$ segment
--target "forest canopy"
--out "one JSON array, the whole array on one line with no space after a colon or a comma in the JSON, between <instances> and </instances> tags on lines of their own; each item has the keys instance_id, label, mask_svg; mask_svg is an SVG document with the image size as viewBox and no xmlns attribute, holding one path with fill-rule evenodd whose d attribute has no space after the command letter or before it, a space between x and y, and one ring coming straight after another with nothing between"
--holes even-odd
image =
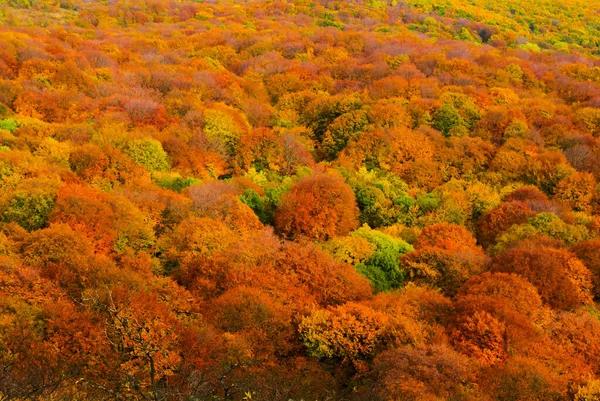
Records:
<instances>
[{"instance_id":1,"label":"forest canopy","mask_svg":"<svg viewBox=\"0 0 600 401\"><path fill-rule=\"evenodd\" d=\"M476 401L592 401L600 399L600 6L589 0L404 0L256 0L152 1L128 0L0 0L0 401L61 400Z\"/></svg>"}]
</instances>

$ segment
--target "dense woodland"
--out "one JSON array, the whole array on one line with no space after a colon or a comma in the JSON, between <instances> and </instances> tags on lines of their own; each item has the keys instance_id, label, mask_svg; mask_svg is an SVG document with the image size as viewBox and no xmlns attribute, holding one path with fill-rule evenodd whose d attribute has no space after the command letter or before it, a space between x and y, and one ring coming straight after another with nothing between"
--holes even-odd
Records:
<instances>
[{"instance_id":1,"label":"dense woodland","mask_svg":"<svg viewBox=\"0 0 600 401\"><path fill-rule=\"evenodd\" d=\"M600 3L590 0L423 0L387 1L295 0L177 2L164 0L0 0L0 400L280 401L600 401L600 243Z\"/></svg>"}]
</instances>

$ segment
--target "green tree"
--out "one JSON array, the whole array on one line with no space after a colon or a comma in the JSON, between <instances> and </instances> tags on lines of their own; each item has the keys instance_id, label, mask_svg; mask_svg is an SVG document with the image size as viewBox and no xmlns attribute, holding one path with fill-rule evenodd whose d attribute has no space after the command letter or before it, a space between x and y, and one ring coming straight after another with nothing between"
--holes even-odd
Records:
<instances>
[{"instance_id":1,"label":"green tree","mask_svg":"<svg viewBox=\"0 0 600 401\"><path fill-rule=\"evenodd\" d=\"M446 103L441 107L434 112L432 116L432 127L440 131L445 137L451 136L451 131L459 127L465 127L466 123L459 113L457 109L451 104Z\"/></svg>"},{"instance_id":2,"label":"green tree","mask_svg":"<svg viewBox=\"0 0 600 401\"><path fill-rule=\"evenodd\" d=\"M154 139L147 138L145 139L137 139L130 142L125 149L125 152L135 163L144 167L149 171L165 171L170 169L170 166L167 155L160 142Z\"/></svg>"},{"instance_id":3,"label":"green tree","mask_svg":"<svg viewBox=\"0 0 600 401\"><path fill-rule=\"evenodd\" d=\"M387 291L393 288L398 288L402 283L404 279L404 272L400 267L399 262L401 256L413 250L412 246L401 239L395 238L380 231L374 230L367 225L364 225L350 234L351 237L360 238L364 238L375 246L375 253L362 263L356 266L357 271L369 279L377 292Z\"/></svg>"}]
</instances>

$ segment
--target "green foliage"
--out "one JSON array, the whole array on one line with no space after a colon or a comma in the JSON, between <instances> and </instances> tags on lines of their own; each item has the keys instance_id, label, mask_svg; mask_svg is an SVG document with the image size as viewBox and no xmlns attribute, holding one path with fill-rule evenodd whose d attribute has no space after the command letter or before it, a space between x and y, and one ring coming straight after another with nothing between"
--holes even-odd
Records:
<instances>
[{"instance_id":1,"label":"green foliage","mask_svg":"<svg viewBox=\"0 0 600 401\"><path fill-rule=\"evenodd\" d=\"M460 32L459 37L462 40L464 40L472 42L478 42L469 30L463 27Z\"/></svg>"},{"instance_id":2,"label":"green foliage","mask_svg":"<svg viewBox=\"0 0 600 401\"><path fill-rule=\"evenodd\" d=\"M413 250L412 246L403 240L392 237L380 231L374 230L366 225L364 225L350 234L351 237L361 238L365 239L375 246L375 253L367 260L356 267L357 271L364 275L370 280L375 290L380 292L401 286L404 279L404 273L400 268L399 263L400 257L404 254Z\"/></svg>"},{"instance_id":3,"label":"green foliage","mask_svg":"<svg viewBox=\"0 0 600 401\"><path fill-rule=\"evenodd\" d=\"M336 21L335 18L334 14L330 12L326 12L318 23L319 26L330 27L336 27L334 28L342 29L344 25L341 21Z\"/></svg>"},{"instance_id":4,"label":"green foliage","mask_svg":"<svg viewBox=\"0 0 600 401\"><path fill-rule=\"evenodd\" d=\"M416 205L418 205L420 209L423 213L428 213L437 209L440 205L442 201L438 194L434 193L429 193L419 197L416 201Z\"/></svg>"},{"instance_id":5,"label":"green foliage","mask_svg":"<svg viewBox=\"0 0 600 401\"><path fill-rule=\"evenodd\" d=\"M404 210L406 212L408 212L409 208L415 204L415 199L410 196L406 195L404 195L394 200L393 204L397 206L401 206Z\"/></svg>"},{"instance_id":6,"label":"green foliage","mask_svg":"<svg viewBox=\"0 0 600 401\"><path fill-rule=\"evenodd\" d=\"M383 268L374 261L370 259L367 262L356 265L356 271L364 276L368 279L376 293L383 292L399 287L404 278L404 273L398 274L394 281L381 269Z\"/></svg>"},{"instance_id":7,"label":"green foliage","mask_svg":"<svg viewBox=\"0 0 600 401\"><path fill-rule=\"evenodd\" d=\"M534 43L525 43L527 44L522 44L518 46L520 49L532 52L540 52L541 50L540 46Z\"/></svg>"},{"instance_id":8,"label":"green foliage","mask_svg":"<svg viewBox=\"0 0 600 401\"><path fill-rule=\"evenodd\" d=\"M527 221L527 223L519 225L515 225L505 232L498 236L497 243L491 250L495 253L500 252L508 247L517 243L531 236L542 234L561 241L567 245L571 246L579 242L590 238L590 233L587 227L580 225L572 225L566 223L553 213L542 212Z\"/></svg>"},{"instance_id":9,"label":"green foliage","mask_svg":"<svg viewBox=\"0 0 600 401\"><path fill-rule=\"evenodd\" d=\"M20 190L15 191L7 200L5 204L0 206L1 219L5 222L15 222L24 228L29 231L37 230L45 227L49 217L54 208L56 198L56 194L53 187L42 183L40 186L24 187Z\"/></svg>"},{"instance_id":10,"label":"green foliage","mask_svg":"<svg viewBox=\"0 0 600 401\"><path fill-rule=\"evenodd\" d=\"M374 188L363 184L358 184L355 189L355 195L359 206L362 210L374 207L376 203L377 199L377 194L375 191L379 188Z\"/></svg>"},{"instance_id":11,"label":"green foliage","mask_svg":"<svg viewBox=\"0 0 600 401\"><path fill-rule=\"evenodd\" d=\"M360 134L365 128L369 122L367 117L367 113L363 110L358 110L343 114L335 119L328 127L323 140L323 150L328 153L330 159L335 159L340 151L347 145L349 141L358 138Z\"/></svg>"},{"instance_id":12,"label":"green foliage","mask_svg":"<svg viewBox=\"0 0 600 401\"><path fill-rule=\"evenodd\" d=\"M6 130L12 133L13 132L17 129L19 125L18 124L16 120L12 119L8 119L0 120L0 130Z\"/></svg>"},{"instance_id":13,"label":"green foliage","mask_svg":"<svg viewBox=\"0 0 600 401\"><path fill-rule=\"evenodd\" d=\"M0 102L0 118L1 118L5 117L9 115L9 108ZM0 13L0 19L2 16L0 11Z\"/></svg>"},{"instance_id":14,"label":"green foliage","mask_svg":"<svg viewBox=\"0 0 600 401\"><path fill-rule=\"evenodd\" d=\"M573 245L578 242L587 239L589 235L586 227L570 225L566 223L553 213L540 213L529 220L527 224L531 225L533 227L539 232L553 238L559 239L568 245Z\"/></svg>"},{"instance_id":15,"label":"green foliage","mask_svg":"<svg viewBox=\"0 0 600 401\"><path fill-rule=\"evenodd\" d=\"M125 148L125 152L135 163L144 167L149 171L167 171L170 167L167 154L158 140L146 138L148 139L137 139L129 142Z\"/></svg>"},{"instance_id":16,"label":"green foliage","mask_svg":"<svg viewBox=\"0 0 600 401\"><path fill-rule=\"evenodd\" d=\"M481 110L473 100L468 96L459 92L449 91L440 95L440 99L448 104L452 105L456 110L461 118L463 119L464 123L459 126L453 128L464 128L468 130L472 129L476 122L481 119ZM451 109L449 109L450 114L445 115L448 116L453 113ZM448 111L444 111L444 113L448 113Z\"/></svg>"},{"instance_id":17,"label":"green foliage","mask_svg":"<svg viewBox=\"0 0 600 401\"><path fill-rule=\"evenodd\" d=\"M401 178L394 174L377 171L368 171L364 168L361 168L356 176L352 177L348 180L349 185L353 188L360 211L359 221L363 224L367 224L371 227L390 226L400 221L404 221L407 217L408 208L412 205L412 198L407 195L408 186Z\"/></svg>"},{"instance_id":18,"label":"green foliage","mask_svg":"<svg viewBox=\"0 0 600 401\"><path fill-rule=\"evenodd\" d=\"M358 110L362 107L363 102L358 94L354 94L347 96L337 95L333 96L327 95L320 95L309 103L299 121L312 129L316 140L322 141L329 126L339 117L345 114ZM356 118L360 119L361 114L351 115L350 122Z\"/></svg>"},{"instance_id":19,"label":"green foliage","mask_svg":"<svg viewBox=\"0 0 600 401\"><path fill-rule=\"evenodd\" d=\"M238 197L241 201L252 209L263 224L272 224L273 220L273 213L276 208L275 201L279 199L280 193L273 198L266 197L262 197L253 189L249 188L244 191L244 193ZM273 197L273 192L271 192L271 193Z\"/></svg>"},{"instance_id":20,"label":"green foliage","mask_svg":"<svg viewBox=\"0 0 600 401\"><path fill-rule=\"evenodd\" d=\"M28 0L8 0L8 4L13 7L18 8L30 8L32 5L32 1Z\"/></svg>"},{"instance_id":21,"label":"green foliage","mask_svg":"<svg viewBox=\"0 0 600 401\"><path fill-rule=\"evenodd\" d=\"M153 182L160 187L166 189L181 193L184 189L193 185L201 181L197 179L192 177L187 177L185 178L180 175L176 173L163 173L157 172L152 175Z\"/></svg>"},{"instance_id":22,"label":"green foliage","mask_svg":"<svg viewBox=\"0 0 600 401\"><path fill-rule=\"evenodd\" d=\"M447 137L451 134L452 130L462 126L466 126L466 122L461 116L456 108L451 104L445 104L434 112L432 116L432 127L440 131L443 135Z\"/></svg>"}]
</instances>

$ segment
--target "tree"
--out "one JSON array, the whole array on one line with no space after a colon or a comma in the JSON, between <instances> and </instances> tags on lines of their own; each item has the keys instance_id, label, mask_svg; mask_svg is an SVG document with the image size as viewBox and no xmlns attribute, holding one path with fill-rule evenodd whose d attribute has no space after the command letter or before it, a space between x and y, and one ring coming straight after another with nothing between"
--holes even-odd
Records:
<instances>
[{"instance_id":1,"label":"tree","mask_svg":"<svg viewBox=\"0 0 600 401\"><path fill-rule=\"evenodd\" d=\"M135 163L144 167L149 171L164 171L170 169L170 166L167 155L163 149L162 144L156 140L147 138L145 139L137 139L130 142L126 147L125 152Z\"/></svg>"},{"instance_id":2,"label":"tree","mask_svg":"<svg viewBox=\"0 0 600 401\"><path fill-rule=\"evenodd\" d=\"M337 261L321 250L314 246L307 243L298 244L290 243L285 245L275 264L275 270L282 278L282 284L284 283L291 288L296 287L305 288L305 292L312 295L318 304L323 306L338 305L351 301L357 301L369 297L373 292L368 280L357 272L352 266ZM283 278L290 279L286 284Z\"/></svg>"},{"instance_id":3,"label":"tree","mask_svg":"<svg viewBox=\"0 0 600 401\"><path fill-rule=\"evenodd\" d=\"M409 283L399 290L380 293L365 303L373 309L387 314L389 321L389 332L386 340L388 349L410 345L416 347L443 341L441 334L452 320L454 306L451 300L443 295L440 291L431 287L419 287L413 283Z\"/></svg>"},{"instance_id":4,"label":"tree","mask_svg":"<svg viewBox=\"0 0 600 401\"><path fill-rule=\"evenodd\" d=\"M136 126L145 125L149 125L164 126L166 123L166 116L165 109L163 105L151 99L134 99L130 99L130 100L123 106L131 122Z\"/></svg>"},{"instance_id":5,"label":"tree","mask_svg":"<svg viewBox=\"0 0 600 401\"><path fill-rule=\"evenodd\" d=\"M533 343L544 341L544 336L539 327L548 324L552 315L549 309L544 306L536 287L524 278L515 274L497 273L486 273L472 277L461 289L455 300L455 316L451 325L453 332L453 340L458 347L462 347L481 363L490 365L505 360L509 351L513 354L518 353L527 353Z\"/></svg>"},{"instance_id":6,"label":"tree","mask_svg":"<svg viewBox=\"0 0 600 401\"><path fill-rule=\"evenodd\" d=\"M383 352L375 359L375 369L381 376L376 385L379 396L385 400L394 400L398 399L407 400L446 399L463 399L476 392L475 379L475 373L468 358L457 352L447 345L442 344L438 345L426 346L414 348L409 346Z\"/></svg>"},{"instance_id":7,"label":"tree","mask_svg":"<svg viewBox=\"0 0 600 401\"><path fill-rule=\"evenodd\" d=\"M108 169L110 162L108 157L99 146L88 143L72 151L69 157L69 163L71 170L75 172L79 177L87 181L91 181L95 176L100 176Z\"/></svg>"},{"instance_id":8,"label":"tree","mask_svg":"<svg viewBox=\"0 0 600 401\"><path fill-rule=\"evenodd\" d=\"M224 250L236 240L235 233L223 223L217 220L205 217L201 218L193 217L184 220L173 229L168 236L162 238L161 244L165 251L164 255L166 271L175 275L179 282L187 288L192 288L198 285L195 280L203 281L207 285L214 285L213 281L219 276L219 272L212 271L211 266L206 263L198 263L206 260Z\"/></svg>"},{"instance_id":9,"label":"tree","mask_svg":"<svg viewBox=\"0 0 600 401\"><path fill-rule=\"evenodd\" d=\"M359 138L368 124L367 113L361 109L343 114L332 121L324 135L323 140L322 148L327 154L330 159L335 159L340 151L347 145L349 141Z\"/></svg>"},{"instance_id":10,"label":"tree","mask_svg":"<svg viewBox=\"0 0 600 401\"><path fill-rule=\"evenodd\" d=\"M534 214L528 206L524 202L518 201L510 201L503 203L499 206L485 214L478 220L477 227L477 238L482 247L487 248L495 243L496 237L516 224L522 224L528 221Z\"/></svg>"},{"instance_id":11,"label":"tree","mask_svg":"<svg viewBox=\"0 0 600 401\"><path fill-rule=\"evenodd\" d=\"M260 128L254 130L241 138L239 151L237 155L237 165L240 170L246 171L252 167L259 171L267 170L277 172L283 170L284 166L284 145L282 139L274 132L266 128Z\"/></svg>"},{"instance_id":12,"label":"tree","mask_svg":"<svg viewBox=\"0 0 600 401\"><path fill-rule=\"evenodd\" d=\"M317 358L338 358L344 361L351 361L365 358L375 353L379 345L383 342L386 330L387 319L385 315L362 305L352 303L348 303L331 310L316 310L308 316L304 316L299 326L300 335L303 343L310 355Z\"/></svg>"},{"instance_id":13,"label":"tree","mask_svg":"<svg viewBox=\"0 0 600 401\"><path fill-rule=\"evenodd\" d=\"M548 317L547 311L544 307L540 296L536 287L525 278L515 274L485 272L468 280L461 288L456 298L456 306L458 313L467 315L474 310L484 310L496 316L509 325L513 323L511 320L516 313L524 316L533 323L543 323Z\"/></svg>"},{"instance_id":14,"label":"tree","mask_svg":"<svg viewBox=\"0 0 600 401\"><path fill-rule=\"evenodd\" d=\"M432 126L446 136L456 135L459 131L460 126L464 128L466 124L456 108L451 104L446 103L432 114ZM458 136L465 135L462 134Z\"/></svg>"},{"instance_id":15,"label":"tree","mask_svg":"<svg viewBox=\"0 0 600 401\"><path fill-rule=\"evenodd\" d=\"M592 274L593 292L595 298L600 298L600 239L592 239L594 240L582 241L575 245L571 250L585 265Z\"/></svg>"},{"instance_id":16,"label":"tree","mask_svg":"<svg viewBox=\"0 0 600 401\"><path fill-rule=\"evenodd\" d=\"M418 283L425 283L442 288L446 294L452 295L472 276L482 272L486 263L486 257L481 248L476 245L476 240L464 227L446 223L427 226L414 243L415 251L405 254L401 260L401 266L407 273L407 278Z\"/></svg>"},{"instance_id":17,"label":"tree","mask_svg":"<svg viewBox=\"0 0 600 401\"><path fill-rule=\"evenodd\" d=\"M414 243L415 249L419 249L427 247L439 247L447 249L452 249L456 247L462 247L474 249L478 249L476 244L476 240L470 232L465 227L447 223L441 223L429 226L424 229Z\"/></svg>"},{"instance_id":18,"label":"tree","mask_svg":"<svg viewBox=\"0 0 600 401\"><path fill-rule=\"evenodd\" d=\"M294 239L303 237L322 241L337 236L344 236L358 225L358 210L354 194L351 188L345 184L342 178L332 173L323 173L301 179L282 198L281 203L275 213L275 226L278 231L287 238Z\"/></svg>"},{"instance_id":19,"label":"tree","mask_svg":"<svg viewBox=\"0 0 600 401\"><path fill-rule=\"evenodd\" d=\"M481 363L485 365L489 365L503 362L508 356L506 337L506 325L489 313L484 311L477 311L470 315L464 315L459 318L451 337L454 346L465 354L476 359Z\"/></svg>"},{"instance_id":20,"label":"tree","mask_svg":"<svg viewBox=\"0 0 600 401\"><path fill-rule=\"evenodd\" d=\"M600 399L600 380L591 380L583 386L578 386L577 392L574 399L576 401L594 401Z\"/></svg>"},{"instance_id":21,"label":"tree","mask_svg":"<svg viewBox=\"0 0 600 401\"><path fill-rule=\"evenodd\" d=\"M31 231L43 228L46 226L50 215L55 207L56 198L56 194L59 184L51 180L45 179L32 179L25 180L13 191L5 193L2 200L0 200L0 215L3 222L16 222L24 228Z\"/></svg>"},{"instance_id":22,"label":"tree","mask_svg":"<svg viewBox=\"0 0 600 401\"><path fill-rule=\"evenodd\" d=\"M591 369L596 375L600 370L600 349L599 345L600 331L600 322L595 316L584 310L573 312L562 312L558 314L554 320L549 326L549 331L552 336L553 343L561 347L566 354L578 357L591 367Z\"/></svg>"},{"instance_id":23,"label":"tree","mask_svg":"<svg viewBox=\"0 0 600 401\"><path fill-rule=\"evenodd\" d=\"M169 378L175 375L181 361L178 341L181 325L176 316L164 303L160 302L156 294L143 292L131 294L122 293L117 288L108 300L107 311L109 318L107 326L107 335L113 346L113 350L118 356L117 381L125 384L122 390L118 384L116 390L126 396L154 400L164 399L168 392L167 383Z\"/></svg>"},{"instance_id":24,"label":"tree","mask_svg":"<svg viewBox=\"0 0 600 401\"><path fill-rule=\"evenodd\" d=\"M375 246L375 252L366 260L356 266L357 271L369 279L377 292L385 291L399 287L404 279L405 272L400 267L399 262L402 255L413 250L412 246L402 240L395 238L376 230L371 230L368 226L364 226L349 234L355 238L364 238Z\"/></svg>"},{"instance_id":25,"label":"tree","mask_svg":"<svg viewBox=\"0 0 600 401\"><path fill-rule=\"evenodd\" d=\"M567 391L567 385L566 381L550 368L542 364L531 358L519 357L515 357L510 359L504 364L495 365L486 371L482 385L485 392L492 395L492 399L498 401L511 399L515 400L532 401L542 399L559 399L564 397Z\"/></svg>"},{"instance_id":26,"label":"tree","mask_svg":"<svg viewBox=\"0 0 600 401\"><path fill-rule=\"evenodd\" d=\"M250 127L244 115L238 111L224 104L217 103L203 111L203 124L202 128L208 140L216 146L223 154L234 155L237 150L240 143L240 139L249 132Z\"/></svg>"},{"instance_id":27,"label":"tree","mask_svg":"<svg viewBox=\"0 0 600 401\"><path fill-rule=\"evenodd\" d=\"M525 241L516 248L508 249L503 253L494 258L491 267L491 272L502 272L519 274L528 280L537 287L541 296L545 303L556 309L568 309L583 304L589 304L592 299L591 289L592 291L591 273L575 255L565 249L557 249L538 245Z\"/></svg>"},{"instance_id":28,"label":"tree","mask_svg":"<svg viewBox=\"0 0 600 401\"><path fill-rule=\"evenodd\" d=\"M333 238L323 244L323 248L336 259L340 261L354 266L369 259L375 251L375 245L364 238L347 236Z\"/></svg>"},{"instance_id":29,"label":"tree","mask_svg":"<svg viewBox=\"0 0 600 401\"><path fill-rule=\"evenodd\" d=\"M591 173L578 173L573 174L559 182L556 188L555 199L562 204L576 211L590 212L592 203L596 190L596 181Z\"/></svg>"},{"instance_id":30,"label":"tree","mask_svg":"<svg viewBox=\"0 0 600 401\"><path fill-rule=\"evenodd\" d=\"M86 288L93 288L102 284L112 282L116 276L116 269L112 262L102 255L95 255L92 245L83 233L77 232L65 224L53 224L47 228L33 232L21 243L21 253L26 264L39 270L41 276L54 281L65 289L68 294L76 299L80 299Z\"/></svg>"},{"instance_id":31,"label":"tree","mask_svg":"<svg viewBox=\"0 0 600 401\"><path fill-rule=\"evenodd\" d=\"M64 186L59 190L55 208L49 220L54 223L66 223L75 229L85 234L91 239L98 250L105 252L113 251L117 252L122 251L129 247L136 250L146 249L154 243L155 238L153 229L155 222L143 213L130 201L122 196L104 193L89 187L73 184Z\"/></svg>"},{"instance_id":32,"label":"tree","mask_svg":"<svg viewBox=\"0 0 600 401\"><path fill-rule=\"evenodd\" d=\"M0 375L0 394L7 400L29 397L31 398L49 396L65 386L66 366L66 360L61 358L60 352L48 338L45 333L48 323L45 310L46 303L57 300L51 295L56 295L56 291L51 283L39 278L35 273L22 269L19 273L29 274L29 279L16 279L2 272L0 276L0 284L2 284L0 308L0 364L2 368ZM47 294L31 291L31 287L37 285L46 285ZM37 302L28 302L27 297L31 298L38 297Z\"/></svg>"},{"instance_id":33,"label":"tree","mask_svg":"<svg viewBox=\"0 0 600 401\"><path fill-rule=\"evenodd\" d=\"M295 345L291 340L294 336L295 328L292 324L292 318L293 308L284 304L288 299L279 294L270 295L264 290L242 286L230 289L211 302L209 315L214 326L226 332L239 334L244 336L251 346L255 357L258 361L271 361L276 360L276 355L294 352Z\"/></svg>"},{"instance_id":34,"label":"tree","mask_svg":"<svg viewBox=\"0 0 600 401\"><path fill-rule=\"evenodd\" d=\"M307 104L299 121L313 130L316 140L321 142L329 126L335 119L344 114L360 109L362 102L358 95L351 95L347 96L341 95L331 96L319 95Z\"/></svg>"},{"instance_id":35,"label":"tree","mask_svg":"<svg viewBox=\"0 0 600 401\"><path fill-rule=\"evenodd\" d=\"M380 101L375 104L372 107L368 112L368 116L369 120L374 127L379 129L384 128L409 128L413 126L413 122L410 116L400 102L390 101Z\"/></svg>"},{"instance_id":36,"label":"tree","mask_svg":"<svg viewBox=\"0 0 600 401\"><path fill-rule=\"evenodd\" d=\"M526 181L539 187L546 193L551 194L555 192L557 185L561 180L576 172L569 164L562 152L550 151L545 151L539 154L533 156L528 164L525 173Z\"/></svg>"},{"instance_id":37,"label":"tree","mask_svg":"<svg viewBox=\"0 0 600 401\"><path fill-rule=\"evenodd\" d=\"M497 253L509 247L517 246L520 241L530 237L534 240L545 237L560 241L564 244L569 246L586 239L590 236L587 226L568 224L552 213L540 213L529 219L526 224L514 225L497 238L497 243L493 250Z\"/></svg>"}]
</instances>

